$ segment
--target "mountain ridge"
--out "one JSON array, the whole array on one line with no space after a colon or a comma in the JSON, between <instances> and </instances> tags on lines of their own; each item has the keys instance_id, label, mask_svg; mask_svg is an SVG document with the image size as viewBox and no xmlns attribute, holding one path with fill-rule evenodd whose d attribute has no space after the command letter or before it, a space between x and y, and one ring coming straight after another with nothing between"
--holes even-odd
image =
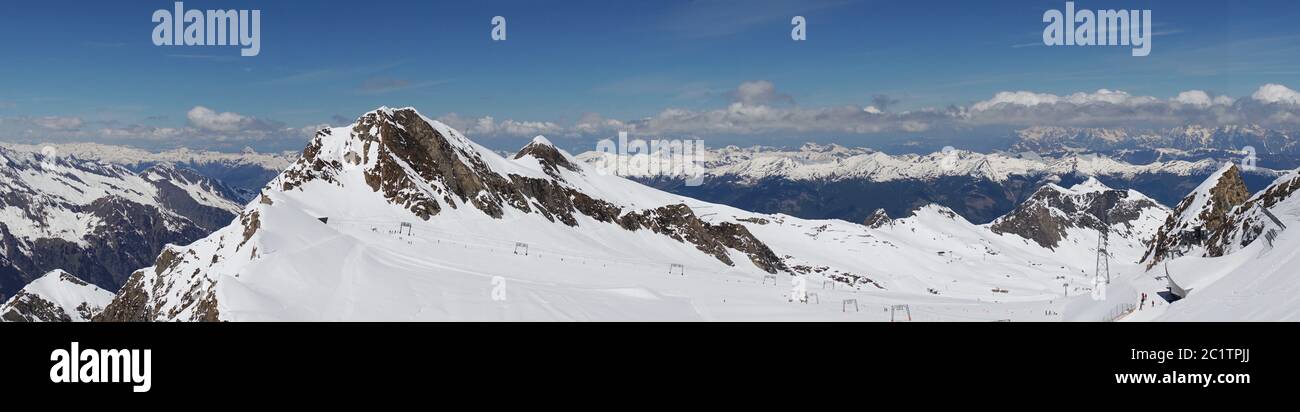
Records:
<instances>
[{"instance_id":1,"label":"mountain ridge","mask_svg":"<svg viewBox=\"0 0 1300 412\"><path fill-rule=\"evenodd\" d=\"M844 292L823 291L824 296L869 289L898 298L956 302L1045 301L1062 293L1062 281L1081 294L1089 277L1086 234L1053 252L1016 235L998 234L940 205L923 206L914 215L873 227L837 220L806 220L779 214L759 214L662 192L579 163L574 168L547 167L568 156L537 139L508 160L413 110L384 108L364 114L353 126L321 130L301 156L240 212L232 224L188 245L166 247L152 266L136 271L96 321L162 320L493 319L729 319L776 313L823 318L837 312L785 304L809 298L792 295L778 284L810 276L840 285ZM508 304L494 304L483 291L498 276L517 288ZM961 305L941 310L963 312Z\"/></svg>"}]
</instances>

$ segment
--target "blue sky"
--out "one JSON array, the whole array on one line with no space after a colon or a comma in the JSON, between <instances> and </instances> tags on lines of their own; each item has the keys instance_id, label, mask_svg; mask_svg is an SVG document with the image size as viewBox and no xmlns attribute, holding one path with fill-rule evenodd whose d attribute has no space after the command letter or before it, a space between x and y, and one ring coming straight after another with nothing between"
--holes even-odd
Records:
<instances>
[{"instance_id":1,"label":"blue sky","mask_svg":"<svg viewBox=\"0 0 1300 412\"><path fill-rule=\"evenodd\" d=\"M704 137L724 142L776 143L827 140L868 145L887 136L960 133L992 125L1023 126L1025 113L953 122L952 110L991 100L1000 92L1022 91L1061 97L1103 89L1167 100L1189 90L1244 100L1269 83L1286 87L1271 103L1285 102L1300 85L1300 6L1293 1L1077 1L1079 9L1152 9L1154 38L1150 57L1131 57L1127 47L1044 47L1041 40L1043 11L1064 8L1065 1L854 1L850 0L754 1L190 1L186 8L259 9L262 14L261 55L241 58L236 47L154 46L151 41L153 10L173 8L173 1L4 2L0 4L2 47L0 74L0 141L93 141L149 147L299 149L315 125L345 123L376 106L411 106L466 130L471 137L495 147L510 148L539 132L574 147L622 128L661 138ZM1213 121L1207 109L1191 113L1165 107L1154 124ZM1231 119L1279 119L1292 112L1276 108L1259 117L1250 107L1234 109ZM790 18L798 14L808 19L808 41L792 42ZM492 42L490 19L497 14L507 18L507 41ZM888 120L859 118L868 105L888 113ZM1150 109L1141 117L1114 116L1137 124L1152 119ZM1063 118L1062 124L1085 125L1076 118Z\"/></svg>"}]
</instances>

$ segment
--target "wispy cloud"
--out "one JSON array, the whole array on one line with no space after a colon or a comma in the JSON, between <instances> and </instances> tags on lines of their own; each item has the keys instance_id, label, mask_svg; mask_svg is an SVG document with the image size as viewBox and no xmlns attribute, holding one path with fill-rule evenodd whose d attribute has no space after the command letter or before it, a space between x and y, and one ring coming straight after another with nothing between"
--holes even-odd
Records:
<instances>
[{"instance_id":1,"label":"wispy cloud","mask_svg":"<svg viewBox=\"0 0 1300 412\"><path fill-rule=\"evenodd\" d=\"M307 84L328 81L334 81L370 75L399 66L400 62L383 63L348 67L323 68L299 72L258 82L257 84L266 85Z\"/></svg>"},{"instance_id":2,"label":"wispy cloud","mask_svg":"<svg viewBox=\"0 0 1300 412\"><path fill-rule=\"evenodd\" d=\"M665 96L672 99L680 100L703 99L717 97L725 94L728 90L713 88L707 82L678 79L670 76L656 74L649 74L630 77L595 87L592 92L617 96Z\"/></svg>"},{"instance_id":3,"label":"wispy cloud","mask_svg":"<svg viewBox=\"0 0 1300 412\"><path fill-rule=\"evenodd\" d=\"M765 24L783 21L787 23L792 16L845 6L862 2L859 0L699 0L681 3L668 13L660 23L660 29L685 38L700 38L723 37L738 34Z\"/></svg>"},{"instance_id":4,"label":"wispy cloud","mask_svg":"<svg viewBox=\"0 0 1300 412\"><path fill-rule=\"evenodd\" d=\"M436 86L447 82L439 80L431 81L415 81L400 78L382 77L371 77L361 82L357 92L364 94L380 94L417 89Z\"/></svg>"},{"instance_id":5,"label":"wispy cloud","mask_svg":"<svg viewBox=\"0 0 1300 412\"><path fill-rule=\"evenodd\" d=\"M94 41L89 41L82 44L86 45L84 46L95 48L119 48L129 45L125 42Z\"/></svg>"},{"instance_id":6,"label":"wispy cloud","mask_svg":"<svg viewBox=\"0 0 1300 412\"><path fill-rule=\"evenodd\" d=\"M167 57L172 58L190 60L196 60L216 62L234 62L239 61L240 57L233 55L216 55L194 54L168 54Z\"/></svg>"}]
</instances>

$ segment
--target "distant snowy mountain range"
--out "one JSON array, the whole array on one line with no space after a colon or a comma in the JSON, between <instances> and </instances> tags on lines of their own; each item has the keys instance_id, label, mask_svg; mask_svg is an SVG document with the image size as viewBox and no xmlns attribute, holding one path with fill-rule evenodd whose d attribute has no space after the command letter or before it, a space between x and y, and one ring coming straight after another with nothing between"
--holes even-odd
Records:
<instances>
[{"instance_id":1,"label":"distant snowy mountain range","mask_svg":"<svg viewBox=\"0 0 1300 412\"><path fill-rule=\"evenodd\" d=\"M1241 161L1236 157L1162 161L1136 165L1098 154L1061 153L1057 157L1005 152L986 154L957 150L921 155L890 155L868 149L829 145L806 144L797 151L763 147L741 148L733 146L710 150L701 157L706 176L701 186L687 186L682 178L634 175L629 177L657 188L706 201L717 202L763 213L784 213L807 218L836 218L860 222L880 208L893 216L906 216L916 209L933 203L943 205L980 224L1009 213L1047 183L1069 186L1094 178L1113 188L1138 190L1161 204L1174 204L1226 161ZM1244 175L1249 187L1262 188L1279 174L1273 170L1258 166ZM578 155L580 161L595 165L610 154L589 152Z\"/></svg>"},{"instance_id":2,"label":"distant snowy mountain range","mask_svg":"<svg viewBox=\"0 0 1300 412\"><path fill-rule=\"evenodd\" d=\"M250 199L263 185L291 163L298 156L297 152L271 153L259 153L247 147L242 152L234 153L194 150L183 148L157 152L128 147L91 143L45 144L26 144L0 143L0 147L13 151L38 154L51 150L55 156L94 161L122 166L137 172L159 164L168 164L196 171L203 175L221 182L233 190L241 204Z\"/></svg>"},{"instance_id":3,"label":"distant snowy mountain range","mask_svg":"<svg viewBox=\"0 0 1300 412\"><path fill-rule=\"evenodd\" d=\"M1254 125L1235 125L1214 127L1194 126L1188 126L1155 130L1106 128L1033 127L1017 131L1015 141L1009 150L1017 152L1031 151L1035 152L1080 151L1106 152L1124 149L1153 149L1191 151L1210 149L1229 151L1239 151L1248 146L1252 147L1260 154L1269 153L1300 154L1300 142L1295 134L1284 131L1269 129Z\"/></svg>"}]
</instances>

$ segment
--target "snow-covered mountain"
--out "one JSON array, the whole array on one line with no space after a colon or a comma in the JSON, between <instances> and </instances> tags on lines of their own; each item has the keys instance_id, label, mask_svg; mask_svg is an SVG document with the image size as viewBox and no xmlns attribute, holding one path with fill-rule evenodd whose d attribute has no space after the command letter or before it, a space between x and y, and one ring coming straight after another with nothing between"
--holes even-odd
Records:
<instances>
[{"instance_id":1,"label":"snow-covered mountain","mask_svg":"<svg viewBox=\"0 0 1300 412\"><path fill-rule=\"evenodd\" d=\"M918 208L934 203L948 207L974 222L985 223L1010 212L1046 184L1055 182L1067 186L1095 178L1113 188L1138 190L1161 204L1175 204L1222 163L1213 159L1163 161L1135 165L1097 154L1064 153L1056 157L1009 153L984 154L959 150L921 155L891 155L866 149L808 144L796 151L760 147L742 148L731 146L708 151L700 157L705 169L705 178L701 186L686 186L680 177L629 176L646 184L681 195L760 212L789 214L806 218L835 218L859 222L882 208L891 216L907 216ZM1276 171L1260 167L1244 175L1251 187L1262 188L1278 176ZM589 152L577 156L582 162L597 164L613 154ZM642 156L637 161L656 162L656 157Z\"/></svg>"},{"instance_id":2,"label":"snow-covered mountain","mask_svg":"<svg viewBox=\"0 0 1300 412\"><path fill-rule=\"evenodd\" d=\"M663 192L620 177L605 175L538 137L509 159L477 145L458 132L411 109L381 109L365 114L352 126L321 130L295 161L242 210L232 224L186 246L167 246L152 266L136 271L97 320L796 320L888 320L890 304L909 303L917 320L1060 320L1067 303L1088 293L1096 245L1063 242L1052 250L1015 234L999 234L938 205L923 206L906 219L879 218L878 225L866 226L841 220L808 220L780 214L759 214ZM1135 260L1116 263L1116 271L1139 271Z\"/></svg>"},{"instance_id":3,"label":"snow-covered mountain","mask_svg":"<svg viewBox=\"0 0 1300 412\"><path fill-rule=\"evenodd\" d=\"M1053 183L1047 184L1009 214L995 220L990 226L994 232L1015 234L1034 241L1043 247L1056 248L1062 241L1106 231L1111 252L1115 253L1117 248L1127 249L1134 253L1119 253L1123 256L1135 256L1145 249L1145 242L1151 238L1169 214L1169 210L1137 191L1111 189L1094 178L1066 189ZM1096 236L1088 236L1092 241L1096 242Z\"/></svg>"},{"instance_id":4,"label":"snow-covered mountain","mask_svg":"<svg viewBox=\"0 0 1300 412\"><path fill-rule=\"evenodd\" d=\"M54 270L23 287L17 294L0 305L0 322L87 322L113 300L113 293L85 282L62 270Z\"/></svg>"},{"instance_id":5,"label":"snow-covered mountain","mask_svg":"<svg viewBox=\"0 0 1300 412\"><path fill-rule=\"evenodd\" d=\"M11 294L48 271L62 269L75 273L88 282L109 290L116 290L134 270L149 264L166 243L187 243L229 223L240 207L229 198L231 192L220 184L190 171L161 164L138 174L120 166L75 158L0 149L0 237L0 294Z\"/></svg>"},{"instance_id":6,"label":"snow-covered mountain","mask_svg":"<svg viewBox=\"0 0 1300 412\"><path fill-rule=\"evenodd\" d=\"M1191 125L1179 127L1155 130L1146 130L1119 128L1078 128L1046 126L1028 128L1016 131L1016 140L1010 150L1019 152L1030 151L1042 153L1060 151L1085 151L1103 152L1124 149L1172 149L1188 151L1203 149L1238 151L1247 146L1254 147L1258 153L1271 153L1300 154L1300 140L1292 133L1264 128L1256 125L1232 125L1213 127Z\"/></svg>"}]
</instances>

